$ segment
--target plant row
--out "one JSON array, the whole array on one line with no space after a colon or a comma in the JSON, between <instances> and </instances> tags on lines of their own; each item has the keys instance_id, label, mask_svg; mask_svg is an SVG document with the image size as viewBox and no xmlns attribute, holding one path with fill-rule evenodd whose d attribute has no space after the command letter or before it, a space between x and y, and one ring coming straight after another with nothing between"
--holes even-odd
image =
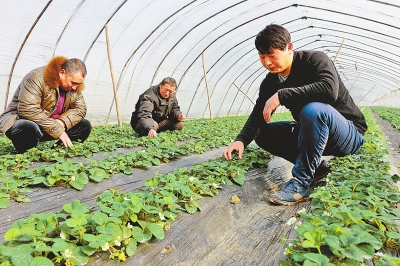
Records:
<instances>
[{"instance_id":1,"label":"plant row","mask_svg":"<svg viewBox=\"0 0 400 266\"><path fill-rule=\"evenodd\" d=\"M381 117L386 120L390 122L393 127L400 131L400 109L398 108L378 107L371 107L371 109Z\"/></svg>"},{"instance_id":2,"label":"plant row","mask_svg":"<svg viewBox=\"0 0 400 266\"><path fill-rule=\"evenodd\" d=\"M400 246L400 235L395 227L399 225L400 212L396 208L400 201L399 191L395 183L400 180L398 175L390 176L389 172L390 166L387 160L387 146L384 136L378 129L370 110L366 108L364 112L369 128L365 136L365 142L359 152L353 155L334 159L330 161L333 171L326 179L326 184L315 189L311 197L311 210L308 214L304 210L299 214L303 222L294 217L287 223L296 225L298 236L286 247L285 252L287 259L279 263L283 266L290 265L319 265L323 266L344 265L354 266L365 265L366 261L373 261L374 265L400 265L400 258L390 256L391 250L398 250Z\"/></svg>"},{"instance_id":3,"label":"plant row","mask_svg":"<svg viewBox=\"0 0 400 266\"><path fill-rule=\"evenodd\" d=\"M206 124L201 120L191 124L197 127L191 127L180 135L189 135L195 139L176 146L176 139L184 139L175 132L166 132L161 134L155 139L148 137L138 138L144 148L139 151L135 151L124 154L119 153L100 160L89 160L89 163L73 162L64 156L77 147L78 151L87 146L86 142L75 145L68 150L61 148L57 150L47 149L41 150L34 148L24 154L10 155L4 155L0 157L3 166L0 172L0 208L8 208L11 199L20 202L30 202L30 199L24 194L31 191L28 187L43 184L47 186L65 186L74 188L81 191L89 181L98 182L112 175L119 173L131 174L137 168L145 168L164 163L168 163L169 160L176 159L189 154L200 154L217 147L229 144L234 136L234 128L238 127L242 119L235 119L226 126L220 126L226 123L226 119L220 119L209 124L220 129L213 130L219 134L215 136L209 134L212 127L208 126L208 132L204 131L205 126L200 126L201 130L197 129L200 124ZM47 161L55 161L55 164L44 164L29 170L33 162L44 158L48 157ZM118 134L119 130L123 132L127 129L112 128L114 133L110 134L112 130L102 127L111 140ZM126 137L121 133L118 140L126 147L132 136ZM100 134L98 129L94 137L97 141Z\"/></svg>"},{"instance_id":4,"label":"plant row","mask_svg":"<svg viewBox=\"0 0 400 266\"><path fill-rule=\"evenodd\" d=\"M23 154L15 154L15 151L10 140L6 138L0 138L0 163L1 169L6 168L10 170L16 171L29 168L33 162L54 162L63 161L68 158L83 156L89 159L94 153L105 152L112 152L119 148L152 147L157 146L165 142L174 143L191 139L222 139L233 138L245 121L245 117L235 117L231 118L218 118L213 120L199 119L186 121L184 130L180 131L171 131L163 132L156 138L144 137L140 137L134 132L129 124L124 124L121 128L114 125L106 127L107 126L94 127L88 139L83 143L76 143L68 149L56 144L54 141L40 142L37 149L34 148ZM210 134L211 131L216 134Z\"/></svg>"},{"instance_id":5,"label":"plant row","mask_svg":"<svg viewBox=\"0 0 400 266\"><path fill-rule=\"evenodd\" d=\"M0 247L0 266L16 265L38 265L42 266L53 265L83 265L87 263L90 256L100 252L107 252L110 259L124 261L135 253L138 244L146 242L153 238L162 239L178 213L182 211L194 213L202 208L197 201L203 196L216 196L223 185L244 184L245 171L254 165L265 165L271 157L269 154L249 144L242 160L227 161L221 158L195 165L191 168L176 168L172 173L158 174L144 183L145 188L137 191L124 193L112 188L97 197L97 208L91 208L77 200L65 205L61 211L33 215L15 222L5 234L5 241Z\"/></svg>"}]
</instances>

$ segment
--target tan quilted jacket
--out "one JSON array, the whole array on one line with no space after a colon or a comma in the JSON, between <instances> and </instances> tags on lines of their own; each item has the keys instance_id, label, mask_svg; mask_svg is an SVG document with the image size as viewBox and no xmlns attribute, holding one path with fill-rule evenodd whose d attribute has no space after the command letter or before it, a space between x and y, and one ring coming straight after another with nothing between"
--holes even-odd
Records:
<instances>
[{"instance_id":1,"label":"tan quilted jacket","mask_svg":"<svg viewBox=\"0 0 400 266\"><path fill-rule=\"evenodd\" d=\"M41 128L55 139L58 139L63 132L67 129L69 129L81 121L86 116L86 105L82 94L81 93L84 87L82 83L76 90L67 92L62 112L58 119L63 120L67 128L65 129L54 119L50 117L56 108L59 97L59 71L63 63L69 59L59 56L51 59L48 65L34 69L23 78L5 112L0 117L0 133L5 133L19 119L25 119L30 120L38 124Z\"/></svg>"}]
</instances>

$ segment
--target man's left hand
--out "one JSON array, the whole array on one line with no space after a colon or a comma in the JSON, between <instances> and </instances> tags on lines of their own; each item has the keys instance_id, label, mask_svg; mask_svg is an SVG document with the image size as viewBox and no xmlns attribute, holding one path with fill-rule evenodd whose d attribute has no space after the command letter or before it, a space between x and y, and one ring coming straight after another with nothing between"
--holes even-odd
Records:
<instances>
[{"instance_id":1,"label":"man's left hand","mask_svg":"<svg viewBox=\"0 0 400 266\"><path fill-rule=\"evenodd\" d=\"M61 136L60 135L59 140L63 143L65 147L69 147L73 146L72 142L66 132L63 132Z\"/></svg>"},{"instance_id":2,"label":"man's left hand","mask_svg":"<svg viewBox=\"0 0 400 266\"><path fill-rule=\"evenodd\" d=\"M272 114L280 104L280 99L279 101L278 93L276 93L268 99L266 103L263 111L263 115L264 119L266 122L270 122Z\"/></svg>"},{"instance_id":3,"label":"man's left hand","mask_svg":"<svg viewBox=\"0 0 400 266\"><path fill-rule=\"evenodd\" d=\"M180 114L177 119L178 119L179 122L184 122L186 120L186 116L184 114Z\"/></svg>"},{"instance_id":4,"label":"man's left hand","mask_svg":"<svg viewBox=\"0 0 400 266\"><path fill-rule=\"evenodd\" d=\"M72 142L66 132L63 132L61 136L60 135L59 139L63 144L65 147L69 147L73 146ZM65 128L66 126L64 122L65 121L63 121L59 119L55 119L57 122Z\"/></svg>"}]
</instances>

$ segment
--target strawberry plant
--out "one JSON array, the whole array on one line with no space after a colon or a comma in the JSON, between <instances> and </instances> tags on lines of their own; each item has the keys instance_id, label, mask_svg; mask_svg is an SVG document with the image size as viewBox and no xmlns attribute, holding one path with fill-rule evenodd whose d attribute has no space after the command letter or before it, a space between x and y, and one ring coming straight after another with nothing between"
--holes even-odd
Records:
<instances>
[{"instance_id":1,"label":"strawberry plant","mask_svg":"<svg viewBox=\"0 0 400 266\"><path fill-rule=\"evenodd\" d=\"M316 188L311 197L311 209L309 213L303 212L299 214L303 221L297 224L297 237L285 249L286 260L280 262L280 265L363 265L368 260L373 261L375 265L396 265L400 264L400 259L389 255L388 249L400 249L400 235L395 228L400 225L400 213L396 208L400 200L400 195L396 183L400 178L396 175L390 176L388 172L390 167L386 159L387 151L385 139L374 122L370 112L367 108L364 112L368 122L369 128L365 136L365 143L359 152L353 155L334 159L330 162L334 171L326 177L326 185Z\"/></svg>"},{"instance_id":2,"label":"strawberry plant","mask_svg":"<svg viewBox=\"0 0 400 266\"><path fill-rule=\"evenodd\" d=\"M244 177L243 173L254 164L249 159L256 157L266 165L271 156L263 151L249 144L244 160L235 160L228 162L220 158L188 168L180 168L174 169L173 173L157 174L152 178L145 182L145 187L136 191L124 193L112 188L98 196L97 202L97 209L91 208L77 200L63 206L63 209L55 213L34 214L25 219L15 222L5 234L5 241L0 247L0 261L8 265L33 265L37 263L41 265L63 264L68 265L82 265L86 264L90 256L98 252L107 252L110 259L124 261L135 253L138 244L147 242L153 238L162 239L170 227L178 212L183 211L193 213L201 209L197 200L206 195L213 196L218 194L218 190L222 188L222 184L243 183ZM69 162L59 167L67 167L70 174L76 174L77 169Z\"/></svg>"},{"instance_id":3,"label":"strawberry plant","mask_svg":"<svg viewBox=\"0 0 400 266\"><path fill-rule=\"evenodd\" d=\"M222 125L226 124L227 118L216 119L211 122L205 119L187 121L187 127L186 131L163 132L155 139L148 137L138 138L127 123L121 128L115 126L94 128L93 133L85 143L76 143L69 150L50 142L40 143L38 148L33 148L23 154L13 154L3 149L4 154L0 156L0 165L6 170L14 173L11 177L7 175L7 179L0 182L12 184L13 189L4 190L9 196L3 195L1 201L5 204L0 204L0 208L6 208L9 204L9 200L13 199L23 202L30 201L22 194L27 191L24 187L29 186L43 184L47 186L66 186L81 190L89 180L99 182L103 179L120 172L131 175L135 168L146 168L163 163L167 163L171 160L194 153L202 153L216 147L227 144L235 134L233 129L243 122L244 117L230 118L231 122L228 127ZM90 158L93 152L106 151L113 151L118 148L133 148L139 146L145 147L140 151L123 154L112 155L100 160L91 160ZM68 158L82 156L89 158L89 163L80 163L70 162ZM209 134L213 127L217 127L221 137L215 138ZM42 165L31 170L33 162L52 162L52 165ZM9 140L1 138L4 143L11 145ZM186 140L186 143L176 145L177 141ZM9 178L18 179L10 182ZM202 124L199 129L198 124Z\"/></svg>"},{"instance_id":4,"label":"strawberry plant","mask_svg":"<svg viewBox=\"0 0 400 266\"><path fill-rule=\"evenodd\" d=\"M400 131L400 109L396 108L378 107L371 107L371 109L384 119L389 121L393 127Z\"/></svg>"},{"instance_id":5,"label":"strawberry plant","mask_svg":"<svg viewBox=\"0 0 400 266\"><path fill-rule=\"evenodd\" d=\"M55 146L52 142L39 143L39 148L31 149L25 153L16 155L6 154L0 156L0 164L3 163L5 169L13 173L11 178L16 179L14 191L8 190L9 194L8 200L17 198L21 202L30 201L22 194L28 191L25 187L38 185L42 183L47 186L65 186L81 190L90 181L99 182L103 179L120 172L127 174L132 174L135 168L146 168L163 163L167 163L171 160L177 159L183 156L195 153L199 154L222 145L228 145L235 136L237 129L244 121L244 116L234 118L221 118L211 121L207 119L202 119L187 121L187 128L183 131L162 132L157 138L142 137L144 138L131 137L137 133L133 133L129 125L124 125L122 129L114 126L94 128L91 137L84 143L77 143L70 149ZM92 152L100 151L99 144L103 141L109 144L110 140L114 142L102 151L111 151L121 147L132 148L140 145L143 149L125 154L105 154L106 158L98 160L93 160L89 158L88 163L78 163L69 161L70 157L81 156L91 157ZM54 163L50 165L46 164L32 168L32 164L39 161ZM0 208L6 208L10 203L0 204ZM186 140L186 142L177 145L177 141ZM212 129L217 135L208 134ZM244 177L240 173L237 178ZM3 201L6 201L4 196Z\"/></svg>"}]
</instances>

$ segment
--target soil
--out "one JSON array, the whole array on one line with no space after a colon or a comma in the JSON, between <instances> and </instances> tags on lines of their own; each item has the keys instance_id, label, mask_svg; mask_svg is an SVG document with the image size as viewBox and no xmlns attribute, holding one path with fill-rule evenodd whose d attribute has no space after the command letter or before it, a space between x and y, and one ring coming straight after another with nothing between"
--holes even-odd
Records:
<instances>
[{"instance_id":1,"label":"soil","mask_svg":"<svg viewBox=\"0 0 400 266\"><path fill-rule=\"evenodd\" d=\"M396 174L400 175L400 135L399 131L391 126L390 122L381 118L376 114L374 112L374 117L378 124L379 128L384 134L387 140L389 153L388 160L390 161L391 167L391 174Z\"/></svg>"}]
</instances>

